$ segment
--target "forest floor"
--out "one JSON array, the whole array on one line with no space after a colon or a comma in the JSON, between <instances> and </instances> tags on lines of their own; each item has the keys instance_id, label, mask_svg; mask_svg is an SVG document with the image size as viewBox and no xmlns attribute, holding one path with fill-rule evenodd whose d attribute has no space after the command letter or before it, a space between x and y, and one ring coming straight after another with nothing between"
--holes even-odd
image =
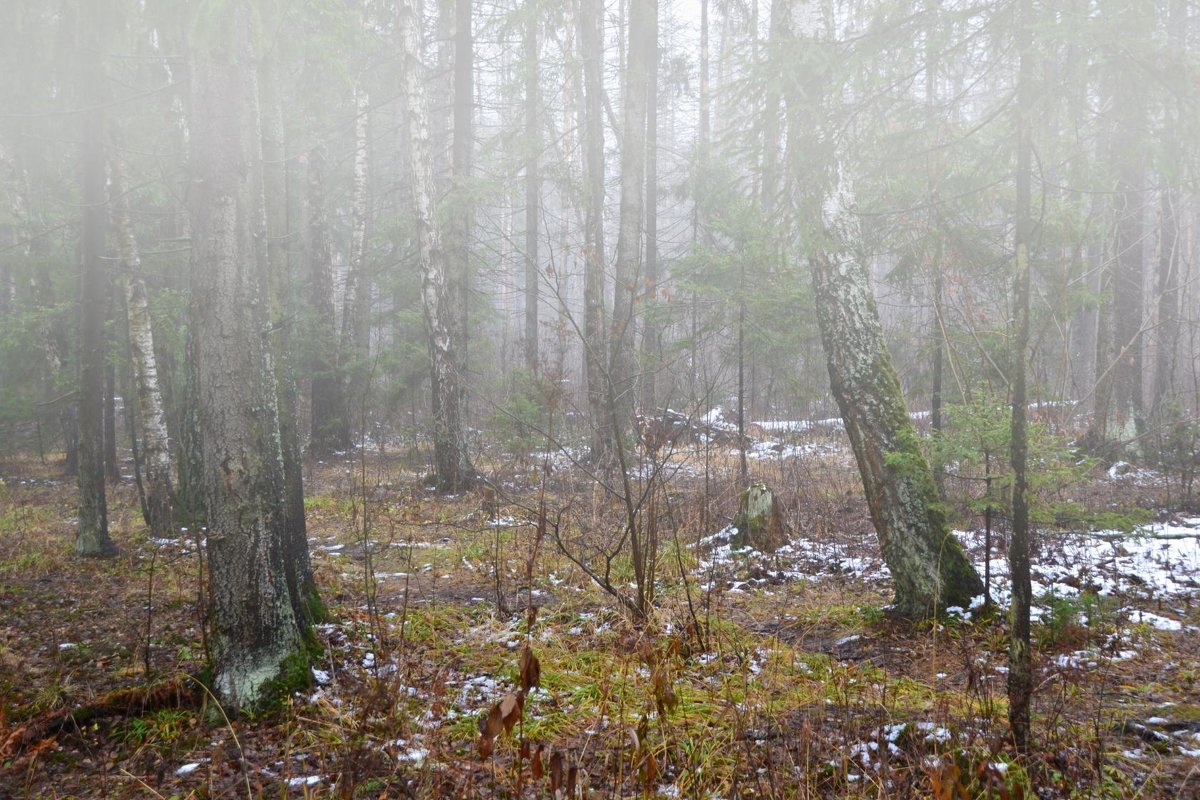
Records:
<instances>
[{"instance_id":1,"label":"forest floor","mask_svg":"<svg viewBox=\"0 0 1200 800\"><path fill-rule=\"evenodd\" d=\"M60 728L0 755L1 798L534 797L570 796L691 798L918 797L1200 797L1200 515L1172 508L1165 479L1147 471L1099 471L1080 492L1093 504L1146 509L1151 519L1133 534L1040 533L1036 560L1034 750L1019 759L1007 742L1004 617L974 607L916 626L887 616L888 580L846 448L834 438L797 447L756 450L752 468L781 495L792 542L774 555L736 549L729 540L735 458L697 452L674 455L659 473L641 466L632 487L647 509L640 539L657 541L653 612L639 625L621 608L636 595L627 555L615 558L605 592L575 562L603 573L602 548L616 548L623 531L622 511L568 458L544 472L535 459L496 459L494 490L442 497L425 489L419 473L387 454L309 465L307 509L313 563L331 618L316 629L322 651L310 686L270 713L231 721L190 679L204 668L202 569L195 530L161 542L148 537L129 481L110 489L110 526L122 554L104 562L73 557L75 487L56 464L25 457L0 466L0 742L56 709L78 709ZM183 687L172 697L88 716L83 710L115 691L149 683ZM970 519L961 534L977 566L989 563L994 599L1006 597L1002 530L991 553Z\"/></svg>"}]
</instances>

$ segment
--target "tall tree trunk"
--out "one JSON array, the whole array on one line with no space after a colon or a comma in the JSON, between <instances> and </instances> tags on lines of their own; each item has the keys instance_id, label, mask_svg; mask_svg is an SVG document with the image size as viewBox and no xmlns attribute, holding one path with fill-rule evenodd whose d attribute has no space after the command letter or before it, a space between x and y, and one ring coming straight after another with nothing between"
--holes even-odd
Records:
<instances>
[{"instance_id":1,"label":"tall tree trunk","mask_svg":"<svg viewBox=\"0 0 1200 800\"><path fill-rule=\"evenodd\" d=\"M293 312L291 301L291 271L289 260L288 188L282 105L275 56L268 56L262 63L259 87L263 117L261 148L262 178L267 249L266 272L259 278L268 293L270 316L270 355L273 363L285 494L285 501L280 520L283 552L289 592L294 612L302 630L324 616L312 574L305 515L300 433L297 409L297 389L292 359L291 339Z\"/></svg>"},{"instance_id":2,"label":"tall tree trunk","mask_svg":"<svg viewBox=\"0 0 1200 800\"><path fill-rule=\"evenodd\" d=\"M927 142L927 180L930 207L928 232L934 239L930 262L932 274L932 335L933 339L931 395L930 400L930 425L936 436L943 429L943 373L945 350L943 259L943 244L937 207L938 187L942 179L941 159L935 156L940 150L935 136L930 136ZM929 16L925 47L925 123L932 130L937 130L937 97L938 51L936 36L939 20L939 0L927 0L926 12ZM939 495L944 497L944 465L938 461L931 465Z\"/></svg>"},{"instance_id":3,"label":"tall tree trunk","mask_svg":"<svg viewBox=\"0 0 1200 800\"><path fill-rule=\"evenodd\" d=\"M228 710L252 709L266 700L282 675L295 680L304 661L303 636L289 592L279 519L285 516L284 470L276 405L277 399L261 282L265 235L257 86L253 53L254 33L247 2L234 3L221 32L194 53L192 63L191 188L193 292L192 318L196 333L200 435L203 452L203 483L208 529L214 692Z\"/></svg>"},{"instance_id":4,"label":"tall tree trunk","mask_svg":"<svg viewBox=\"0 0 1200 800\"><path fill-rule=\"evenodd\" d=\"M143 492L146 517L152 536L163 539L174 536L174 496L170 444L154 346L154 339L145 286L142 276L139 250L130 219L128 199L125 195L123 166L117 154L111 159L112 220L117 237L136 400L134 404L136 425L140 449L139 460L143 475L139 483Z\"/></svg>"},{"instance_id":5,"label":"tall tree trunk","mask_svg":"<svg viewBox=\"0 0 1200 800\"><path fill-rule=\"evenodd\" d=\"M79 522L75 546L76 553L85 556L112 556L117 549L109 536L108 529L104 466L104 429L105 367L107 343L104 327L107 304L106 272L103 263L106 217L106 195L102 115L98 112L90 112L83 117L82 192L83 209L80 248L82 258L80 292L78 419L78 454ZM86 41L82 47L94 50L98 61L97 41ZM93 80L89 67L85 67L84 82Z\"/></svg>"},{"instance_id":6,"label":"tall tree trunk","mask_svg":"<svg viewBox=\"0 0 1200 800\"><path fill-rule=\"evenodd\" d=\"M602 0L581 0L577 23L583 75L583 143L585 154L585 187L584 336L584 355L591 428L590 435L591 459L594 464L605 465L611 463L613 452L613 433L609 395L608 343L605 321L604 276L606 264L604 234L605 167L604 162L603 79L604 58L603 35L604 8Z\"/></svg>"},{"instance_id":7,"label":"tall tree trunk","mask_svg":"<svg viewBox=\"0 0 1200 800\"><path fill-rule=\"evenodd\" d=\"M654 413L658 405L658 375L661 368L662 342L661 326L658 319L659 283L657 203L658 199L658 86L659 59L658 36L658 4L654 0L650 25L652 32L647 47L646 107L645 228L645 278L644 285L642 357L642 391L641 404L646 413Z\"/></svg>"},{"instance_id":8,"label":"tall tree trunk","mask_svg":"<svg viewBox=\"0 0 1200 800\"><path fill-rule=\"evenodd\" d=\"M1112 64L1109 79L1109 101L1113 128L1109 157L1114 170L1115 185L1113 194L1112 251L1106 261L1106 289L1111 295L1111 309L1100 345L1102 351L1097 364L1096 412L1089 435L1093 449L1114 457L1141 454L1138 437L1144 428L1143 407L1143 376L1144 264L1143 253L1145 172L1141 145L1145 135L1145 102L1136 67L1120 60ZM1102 13L1111 14L1110 24L1120 24L1131 41L1142 43L1149 39L1144 23L1154 18L1143 0L1133 3L1102 4Z\"/></svg>"},{"instance_id":9,"label":"tall tree trunk","mask_svg":"<svg viewBox=\"0 0 1200 800\"><path fill-rule=\"evenodd\" d=\"M526 157L525 162L525 273L524 353L526 370L531 374L539 373L539 286L538 241L540 208L539 191L540 186L539 161L542 144L541 127L539 120L538 19L539 5L537 0L526 0L524 6L525 134Z\"/></svg>"},{"instance_id":10,"label":"tall tree trunk","mask_svg":"<svg viewBox=\"0 0 1200 800\"><path fill-rule=\"evenodd\" d=\"M620 166L620 206L614 282L613 318L610 328L610 370L614 435L622 437L633 418L635 383L633 351L636 299L642 289L642 247L644 239L647 90L656 36L657 0L631 0L628 30L628 51L624 76L624 108Z\"/></svg>"},{"instance_id":11,"label":"tall tree trunk","mask_svg":"<svg viewBox=\"0 0 1200 800\"><path fill-rule=\"evenodd\" d=\"M354 410L362 409L368 374L371 278L367 256L371 213L369 172L371 168L370 147L370 102L366 91L356 88L354 93L355 107L355 147L352 198L352 211L349 261L344 288L342 321L338 365L344 382L345 430L338 433L349 445L354 425L365 426L365 420L354 418Z\"/></svg>"},{"instance_id":12,"label":"tall tree trunk","mask_svg":"<svg viewBox=\"0 0 1200 800\"><path fill-rule=\"evenodd\" d=\"M1161 191L1159 255L1157 281L1157 333L1154 394L1154 409L1156 422L1163 422L1169 407L1178 400L1175 394L1175 376L1180 324L1180 272L1182 243L1179 236L1179 218L1182 200L1179 174L1183 168L1180 135L1181 102L1177 101L1166 110L1162 135L1165 165ZM1169 8L1169 56L1182 72L1187 32L1187 10L1184 0L1171 0Z\"/></svg>"},{"instance_id":13,"label":"tall tree trunk","mask_svg":"<svg viewBox=\"0 0 1200 800\"><path fill-rule=\"evenodd\" d=\"M456 387L461 423L465 429L468 406L466 387L469 369L471 283L471 251L474 215L471 180L474 139L474 47L472 24L472 0L455 0L454 42L453 125L451 163L451 220L446 250L449 256L449 284L451 301L448 308L457 375Z\"/></svg>"},{"instance_id":14,"label":"tall tree trunk","mask_svg":"<svg viewBox=\"0 0 1200 800\"><path fill-rule=\"evenodd\" d=\"M1012 349L1012 406L1010 452L1013 475L1012 500L1012 529L1008 555L1012 594L1010 609L1010 631L1008 676L1009 723L1015 746L1022 752L1028 748L1030 729L1030 708L1033 687L1030 628L1030 612L1032 597L1030 566L1031 541L1027 469L1027 369L1030 328L1030 248L1032 241L1031 197L1032 129L1032 62L1030 54L1030 0L1021 0L1018 9L1016 40L1019 60L1016 107L1017 135L1015 230L1014 335Z\"/></svg>"},{"instance_id":15,"label":"tall tree trunk","mask_svg":"<svg viewBox=\"0 0 1200 800\"><path fill-rule=\"evenodd\" d=\"M410 137L408 151L412 208L416 218L418 258L422 275L422 295L425 324L430 350L433 398L435 478L440 489L458 492L472 483L475 477L467 452L459 386L460 379L452 335L451 300L448 283L448 263L433 205L433 180L429 108L424 89L425 81L418 26L419 21L410 2L403 2L399 10L399 24L403 63L403 91L409 114Z\"/></svg>"},{"instance_id":16,"label":"tall tree trunk","mask_svg":"<svg viewBox=\"0 0 1200 800\"><path fill-rule=\"evenodd\" d=\"M350 447L350 427L344 387L337 368L339 341L334 300L333 253L326 193L326 154L324 146L317 146L308 155L308 190L307 194L309 298L313 316L312 359L310 363L311 385L311 450L320 457Z\"/></svg>"},{"instance_id":17,"label":"tall tree trunk","mask_svg":"<svg viewBox=\"0 0 1200 800\"><path fill-rule=\"evenodd\" d=\"M710 116L711 96L709 75L710 71L709 46L709 0L701 0L700 24L699 86L697 132L697 156L693 177L694 191L692 229L693 245L700 240L703 228L707 221L707 214L703 192L703 183L708 180L708 171L711 121ZM697 292L693 290L691 298L691 320L689 342L689 397L694 407L699 407L701 399L700 361L699 301ZM704 512L707 520L707 505ZM775 0L778 4L784 0Z\"/></svg>"}]
</instances>

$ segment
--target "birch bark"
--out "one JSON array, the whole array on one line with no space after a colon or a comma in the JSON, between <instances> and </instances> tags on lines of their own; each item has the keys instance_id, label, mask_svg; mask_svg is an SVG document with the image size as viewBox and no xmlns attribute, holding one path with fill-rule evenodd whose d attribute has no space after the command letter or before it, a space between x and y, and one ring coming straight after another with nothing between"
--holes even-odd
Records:
<instances>
[{"instance_id":1,"label":"birch bark","mask_svg":"<svg viewBox=\"0 0 1200 800\"><path fill-rule=\"evenodd\" d=\"M410 168L411 203L416 220L418 259L422 275L422 294L424 317L430 352L432 380L434 459L435 478L439 488L446 491L458 491L470 485L476 477L467 452L461 405L460 380L452 331L451 300L448 282L448 262L433 204L433 177L429 107L424 88L425 79L416 14L411 2L402 2L399 11L399 28L403 62L402 78L404 99L409 116L409 146L407 155Z\"/></svg>"},{"instance_id":2,"label":"birch bark","mask_svg":"<svg viewBox=\"0 0 1200 800\"><path fill-rule=\"evenodd\" d=\"M128 200L124 190L124 170L118 155L111 160L110 183L113 199L111 216L117 237L136 399L136 425L141 444L141 463L145 476L141 482L147 515L146 521L154 538L174 537L174 497L170 443L154 345L154 337L145 284L141 274L140 252L130 219Z\"/></svg>"}]
</instances>

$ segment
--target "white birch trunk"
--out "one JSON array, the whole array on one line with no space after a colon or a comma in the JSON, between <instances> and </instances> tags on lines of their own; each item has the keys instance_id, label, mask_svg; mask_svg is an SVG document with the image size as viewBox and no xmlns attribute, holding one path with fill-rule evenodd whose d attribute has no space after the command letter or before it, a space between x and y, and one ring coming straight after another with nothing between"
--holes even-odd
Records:
<instances>
[{"instance_id":1,"label":"white birch trunk","mask_svg":"<svg viewBox=\"0 0 1200 800\"><path fill-rule=\"evenodd\" d=\"M440 488L455 492L472 482L474 471L467 456L461 409L460 377L458 373L453 344L447 258L432 201L433 179L429 108L424 86L425 80L416 15L410 2L403 2L399 10L400 36L403 60L403 94L409 117L409 156L411 200L417 231L418 259L422 275L422 296L425 325L430 348L433 396L435 475Z\"/></svg>"},{"instance_id":2,"label":"white birch trunk","mask_svg":"<svg viewBox=\"0 0 1200 800\"><path fill-rule=\"evenodd\" d=\"M152 327L144 281L141 277L140 253L130 220L128 200L124 193L123 169L118 157L114 157L111 164L111 185L113 197L112 220L117 235L121 269L121 278L125 299L129 341L136 394L136 420L141 446L144 477L142 484L147 515L146 521L155 537L164 538L174 536L172 462L165 410L159 380Z\"/></svg>"}]
</instances>

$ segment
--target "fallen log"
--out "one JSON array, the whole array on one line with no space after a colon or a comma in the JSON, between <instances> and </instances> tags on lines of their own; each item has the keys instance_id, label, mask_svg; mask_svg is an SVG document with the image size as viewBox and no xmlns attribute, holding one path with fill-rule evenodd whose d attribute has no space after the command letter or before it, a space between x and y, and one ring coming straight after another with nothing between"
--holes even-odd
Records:
<instances>
[{"instance_id":1,"label":"fallen log","mask_svg":"<svg viewBox=\"0 0 1200 800\"><path fill-rule=\"evenodd\" d=\"M101 719L139 716L163 709L179 709L199 706L204 694L203 690L193 678L185 677L150 685L114 690L80 706L42 711L25 721L12 724L5 730L0 730L0 761L16 760L27 749L36 744L38 750L44 749L46 740L52 740L65 730L79 728Z\"/></svg>"}]
</instances>

